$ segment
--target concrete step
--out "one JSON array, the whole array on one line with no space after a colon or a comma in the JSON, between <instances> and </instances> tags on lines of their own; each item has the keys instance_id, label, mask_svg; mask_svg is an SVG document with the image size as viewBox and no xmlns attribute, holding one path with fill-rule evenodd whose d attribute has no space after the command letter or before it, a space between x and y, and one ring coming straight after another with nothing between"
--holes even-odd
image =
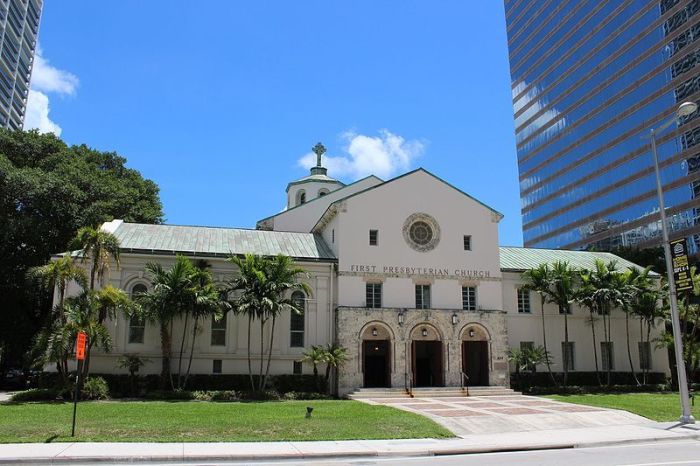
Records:
<instances>
[{"instance_id":1,"label":"concrete step","mask_svg":"<svg viewBox=\"0 0 700 466\"><path fill-rule=\"evenodd\" d=\"M515 395L520 394L507 387L493 386L484 387L469 387L468 391L463 390L459 387L424 387L414 388L412 392L413 397L424 397L429 398L452 397L481 396L498 396ZM347 396L351 399L386 398L392 399L409 398L412 397L402 388L359 388Z\"/></svg>"}]
</instances>

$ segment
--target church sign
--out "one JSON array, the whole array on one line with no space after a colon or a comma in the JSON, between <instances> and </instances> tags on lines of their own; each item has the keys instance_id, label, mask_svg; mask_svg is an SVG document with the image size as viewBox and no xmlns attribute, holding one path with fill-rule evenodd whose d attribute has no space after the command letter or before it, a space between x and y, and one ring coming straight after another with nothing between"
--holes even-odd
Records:
<instances>
[{"instance_id":1,"label":"church sign","mask_svg":"<svg viewBox=\"0 0 700 466\"><path fill-rule=\"evenodd\" d=\"M470 269L453 269L444 267L404 266L368 265L364 265L350 264L350 272L357 273L384 274L391 274L411 276L445 277L455 276L472 279L485 278L490 278L490 271L486 270Z\"/></svg>"}]
</instances>

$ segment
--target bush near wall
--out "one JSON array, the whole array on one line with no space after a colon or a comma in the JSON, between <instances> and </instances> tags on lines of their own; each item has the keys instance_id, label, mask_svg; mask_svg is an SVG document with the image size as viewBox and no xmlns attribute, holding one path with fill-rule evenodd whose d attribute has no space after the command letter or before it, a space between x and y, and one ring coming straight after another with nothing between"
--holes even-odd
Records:
<instances>
[{"instance_id":1,"label":"bush near wall","mask_svg":"<svg viewBox=\"0 0 700 466\"><path fill-rule=\"evenodd\" d=\"M116 397L143 396L147 393L161 391L160 376L155 374L136 376L135 383L135 394L131 389L132 380L128 374L91 374L91 377L102 377L108 384L110 397ZM186 389L192 391L222 391L233 390L241 392L249 392L251 387L250 380L248 374L194 374L189 377ZM312 375L270 375L268 388L281 394L290 392L301 393L314 393L319 391L319 380ZM55 389L60 387L60 380L57 373L44 372L39 374L32 380L31 387L43 389ZM177 376L173 375L175 381Z\"/></svg>"},{"instance_id":2,"label":"bush near wall","mask_svg":"<svg viewBox=\"0 0 700 466\"><path fill-rule=\"evenodd\" d=\"M512 388L519 390L529 387L555 387L548 372L538 372L534 374L521 374L520 381L524 387L519 386L517 377L512 373L510 379ZM567 385L572 386L599 386L598 379L595 372L579 372L577 371L568 373ZM623 385L638 386L634 378L630 372L611 372L611 385ZM668 382L665 374L658 372L651 372L646 375L646 381L647 385L654 385L665 384ZM600 380L605 385L607 381L607 372L600 372ZM554 376L561 385L563 380L563 373L554 373ZM637 372L637 378L641 382L642 378L641 374Z\"/></svg>"}]
</instances>

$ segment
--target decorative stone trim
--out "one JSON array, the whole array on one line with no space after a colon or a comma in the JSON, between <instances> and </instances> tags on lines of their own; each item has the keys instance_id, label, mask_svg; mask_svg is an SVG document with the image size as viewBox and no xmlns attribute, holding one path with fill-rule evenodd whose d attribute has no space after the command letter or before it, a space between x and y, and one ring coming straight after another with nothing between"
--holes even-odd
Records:
<instances>
[{"instance_id":1,"label":"decorative stone trim","mask_svg":"<svg viewBox=\"0 0 700 466\"><path fill-rule=\"evenodd\" d=\"M406 242L411 248L419 252L427 252L433 250L438 244L440 240L440 227L436 220L431 216L425 213L414 213L407 218L403 226L403 235Z\"/></svg>"}]
</instances>

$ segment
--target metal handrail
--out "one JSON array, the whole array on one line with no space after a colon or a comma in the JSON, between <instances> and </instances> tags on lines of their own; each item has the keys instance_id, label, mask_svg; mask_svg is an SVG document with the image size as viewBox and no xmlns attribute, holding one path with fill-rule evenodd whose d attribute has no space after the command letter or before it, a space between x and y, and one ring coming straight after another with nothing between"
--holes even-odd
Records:
<instances>
[{"instance_id":1,"label":"metal handrail","mask_svg":"<svg viewBox=\"0 0 700 466\"><path fill-rule=\"evenodd\" d=\"M412 398L414 397L412 390L413 388L412 374L405 372L404 375L405 392Z\"/></svg>"},{"instance_id":2,"label":"metal handrail","mask_svg":"<svg viewBox=\"0 0 700 466\"><path fill-rule=\"evenodd\" d=\"M460 379L461 385L461 390L464 391L466 390L466 396L469 396L469 377L464 371L460 371L461 377L461 381ZM465 382L466 379L466 384Z\"/></svg>"}]
</instances>

